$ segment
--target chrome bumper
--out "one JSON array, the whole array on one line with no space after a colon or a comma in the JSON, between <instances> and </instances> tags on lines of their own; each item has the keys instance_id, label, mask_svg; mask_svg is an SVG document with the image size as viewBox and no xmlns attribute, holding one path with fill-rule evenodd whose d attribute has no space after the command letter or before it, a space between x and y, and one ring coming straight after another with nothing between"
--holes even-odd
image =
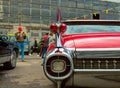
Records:
<instances>
[{"instance_id":1,"label":"chrome bumper","mask_svg":"<svg viewBox=\"0 0 120 88\"><path fill-rule=\"evenodd\" d=\"M108 69L91 69L93 70L87 69L80 69L82 70L78 69L74 69L74 72L72 76L67 80L65 84L67 84L64 86L68 86L81 87L97 88L120 88L120 69L110 69L112 70Z\"/></svg>"}]
</instances>

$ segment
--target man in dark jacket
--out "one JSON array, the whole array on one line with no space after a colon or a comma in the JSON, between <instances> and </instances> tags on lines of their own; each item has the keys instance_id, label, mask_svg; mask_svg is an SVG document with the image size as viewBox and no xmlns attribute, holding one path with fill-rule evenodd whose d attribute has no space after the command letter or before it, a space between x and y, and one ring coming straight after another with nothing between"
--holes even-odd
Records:
<instances>
[{"instance_id":1,"label":"man in dark jacket","mask_svg":"<svg viewBox=\"0 0 120 88\"><path fill-rule=\"evenodd\" d=\"M33 54L34 52L38 54L36 55L39 56L38 45L37 39L35 37L34 39L34 43L32 47L31 48L30 54L29 55Z\"/></svg>"}]
</instances>

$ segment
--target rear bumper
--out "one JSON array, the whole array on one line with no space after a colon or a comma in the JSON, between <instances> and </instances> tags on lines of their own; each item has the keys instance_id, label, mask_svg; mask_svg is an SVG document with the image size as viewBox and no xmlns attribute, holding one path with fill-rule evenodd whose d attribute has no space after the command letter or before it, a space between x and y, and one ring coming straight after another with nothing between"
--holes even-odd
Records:
<instances>
[{"instance_id":1,"label":"rear bumper","mask_svg":"<svg viewBox=\"0 0 120 88\"><path fill-rule=\"evenodd\" d=\"M120 69L111 69L113 70L106 69L95 69L91 70L87 69L83 70L75 69L74 72L71 77L67 80L66 81L65 86L69 86L80 87L84 87L95 88L93 87L98 88L120 88Z\"/></svg>"}]
</instances>

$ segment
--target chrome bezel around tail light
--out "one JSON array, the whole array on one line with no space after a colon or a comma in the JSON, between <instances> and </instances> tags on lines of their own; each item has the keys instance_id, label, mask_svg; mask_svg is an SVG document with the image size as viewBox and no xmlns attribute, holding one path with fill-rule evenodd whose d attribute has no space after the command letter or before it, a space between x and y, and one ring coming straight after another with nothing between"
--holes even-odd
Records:
<instances>
[{"instance_id":1,"label":"chrome bezel around tail light","mask_svg":"<svg viewBox=\"0 0 120 88\"><path fill-rule=\"evenodd\" d=\"M73 71L73 65L71 56L67 53L65 52L60 53L62 52L58 53L53 53L47 56L46 59L48 60L45 60L44 69L45 72L47 76L48 77L52 79L60 80L68 78L72 73ZM59 69L60 70L55 70L55 69ZM52 66L54 65L57 67ZM62 67L59 67L60 66Z\"/></svg>"}]
</instances>

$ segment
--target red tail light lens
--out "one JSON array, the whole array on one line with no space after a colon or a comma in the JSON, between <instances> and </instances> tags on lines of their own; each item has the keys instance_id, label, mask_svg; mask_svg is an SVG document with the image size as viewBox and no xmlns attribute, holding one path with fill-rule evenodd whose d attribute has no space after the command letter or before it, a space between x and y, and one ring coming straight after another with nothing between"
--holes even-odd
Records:
<instances>
[{"instance_id":1,"label":"red tail light lens","mask_svg":"<svg viewBox=\"0 0 120 88\"><path fill-rule=\"evenodd\" d=\"M56 33L57 31L57 25L56 24L52 24L51 23L50 28L53 33Z\"/></svg>"},{"instance_id":2,"label":"red tail light lens","mask_svg":"<svg viewBox=\"0 0 120 88\"><path fill-rule=\"evenodd\" d=\"M67 28L66 24L63 24L63 22L60 26L60 32L63 33L65 32Z\"/></svg>"}]
</instances>

